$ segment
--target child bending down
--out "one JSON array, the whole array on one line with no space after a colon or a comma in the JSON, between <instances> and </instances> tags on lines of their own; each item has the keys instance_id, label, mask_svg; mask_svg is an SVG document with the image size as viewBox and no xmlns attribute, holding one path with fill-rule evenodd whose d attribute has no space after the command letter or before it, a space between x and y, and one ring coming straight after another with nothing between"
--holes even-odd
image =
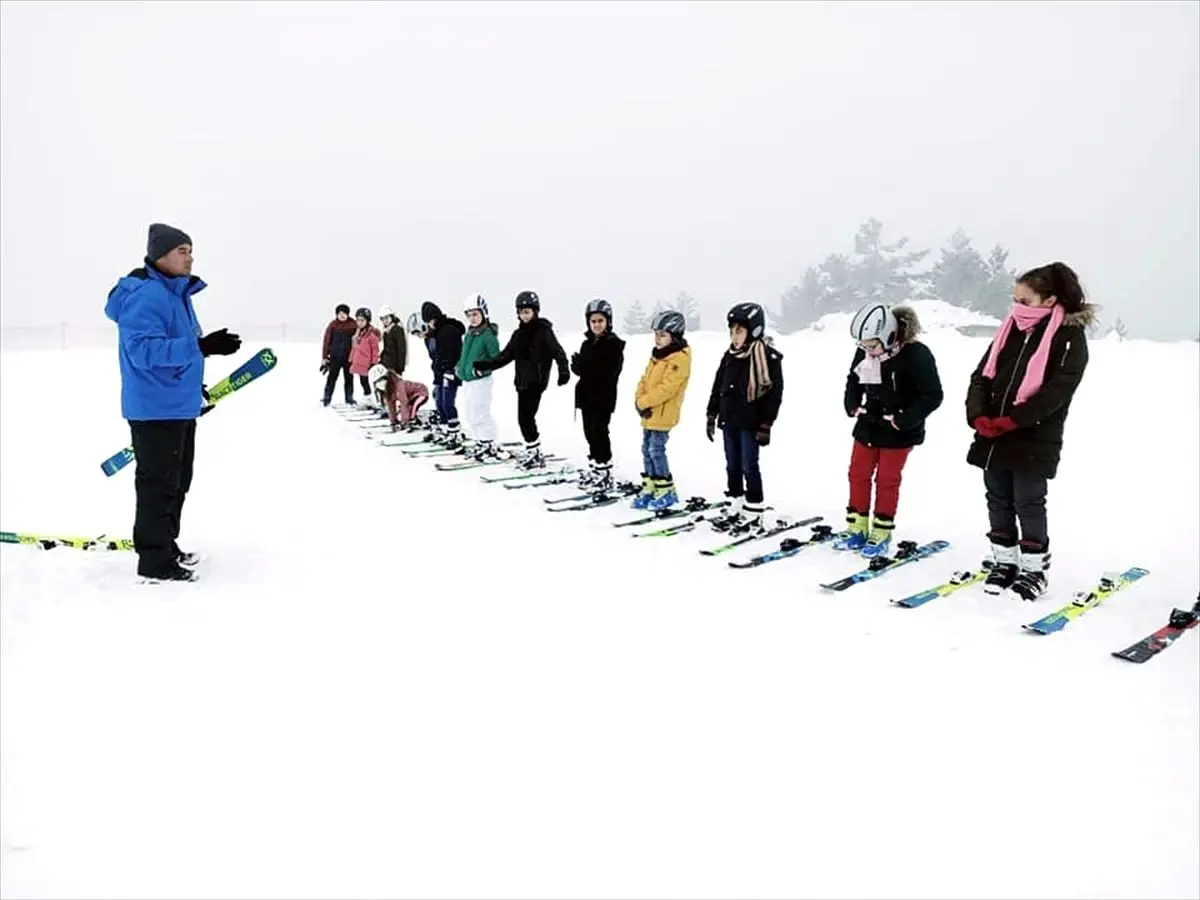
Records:
<instances>
[{"instance_id":1,"label":"child bending down","mask_svg":"<svg viewBox=\"0 0 1200 900\"><path fill-rule=\"evenodd\" d=\"M386 406L393 432L402 429L408 430L414 427L417 413L420 407L429 400L429 392L425 385L412 381L408 381L385 367L378 364L372 368L369 376L382 405Z\"/></svg>"}]
</instances>

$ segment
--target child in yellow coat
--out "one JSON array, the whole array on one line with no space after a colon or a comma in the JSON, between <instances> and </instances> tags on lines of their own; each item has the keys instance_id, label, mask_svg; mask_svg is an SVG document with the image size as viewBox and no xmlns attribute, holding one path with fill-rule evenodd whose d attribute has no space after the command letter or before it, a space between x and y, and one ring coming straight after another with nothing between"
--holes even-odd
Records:
<instances>
[{"instance_id":1,"label":"child in yellow coat","mask_svg":"<svg viewBox=\"0 0 1200 900\"><path fill-rule=\"evenodd\" d=\"M685 320L679 311L668 310L657 315L652 323L655 345L651 358L637 388L635 401L643 425L643 491L634 499L632 506L637 509L660 510L679 503L665 451L670 430L678 424L691 367L691 349L684 338Z\"/></svg>"}]
</instances>

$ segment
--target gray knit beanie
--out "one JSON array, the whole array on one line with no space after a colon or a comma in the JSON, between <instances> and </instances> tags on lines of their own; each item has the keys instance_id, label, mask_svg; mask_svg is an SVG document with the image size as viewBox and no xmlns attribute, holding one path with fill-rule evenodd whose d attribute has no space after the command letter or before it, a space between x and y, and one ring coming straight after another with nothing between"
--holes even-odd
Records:
<instances>
[{"instance_id":1,"label":"gray knit beanie","mask_svg":"<svg viewBox=\"0 0 1200 900\"><path fill-rule=\"evenodd\" d=\"M191 245L193 240L184 232L170 225L155 223L149 226L147 249L147 257L151 262L156 261L183 244Z\"/></svg>"}]
</instances>

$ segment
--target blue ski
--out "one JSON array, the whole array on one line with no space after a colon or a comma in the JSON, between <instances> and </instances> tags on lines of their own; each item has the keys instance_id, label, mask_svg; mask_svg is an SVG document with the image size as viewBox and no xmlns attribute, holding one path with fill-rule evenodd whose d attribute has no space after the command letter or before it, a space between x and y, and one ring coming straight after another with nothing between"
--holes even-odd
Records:
<instances>
[{"instance_id":1,"label":"blue ski","mask_svg":"<svg viewBox=\"0 0 1200 900\"><path fill-rule=\"evenodd\" d=\"M901 542L897 548L897 553L891 557L880 557L873 560L867 568L831 583L820 585L822 589L830 591L843 591L854 585L874 579L907 564L920 561L949 548L949 541L939 540L920 546L910 541Z\"/></svg>"}]
</instances>

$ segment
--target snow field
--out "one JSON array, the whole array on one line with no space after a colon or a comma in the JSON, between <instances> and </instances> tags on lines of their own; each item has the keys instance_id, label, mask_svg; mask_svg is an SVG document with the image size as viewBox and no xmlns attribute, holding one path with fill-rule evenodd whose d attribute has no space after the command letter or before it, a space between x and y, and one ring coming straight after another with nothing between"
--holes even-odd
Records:
<instances>
[{"instance_id":1,"label":"snow field","mask_svg":"<svg viewBox=\"0 0 1200 900\"><path fill-rule=\"evenodd\" d=\"M132 555L0 548L0 884L6 897L435 896L1196 897L1200 892L1200 645L1192 634L1143 667L1109 657L1195 599L1200 528L1200 389L1196 343L1092 342L1090 367L1071 410L1060 474L1050 485L1051 597L1022 608L969 589L911 611L887 603L979 562L987 528L981 471L966 465L965 385L987 342L935 327L928 335L947 395L905 470L897 538L950 540L950 551L834 596L815 585L861 568L862 560L822 548L745 573L696 552L719 541L709 532L639 541L607 524L630 514L624 505L583 513L547 514L540 498L570 487L510 491L379 446L321 405L316 345L278 344L279 368L203 419L181 543L208 556L196 585L135 586ZM0 528L126 537L133 521L133 469L106 479L98 463L127 442L114 350L0 354ZM840 406L851 344L834 328L784 337L784 410L762 459L768 500L777 510L841 525L852 429ZM704 440L704 408L724 336L694 334L693 374L682 420L667 448L681 496L719 496L724 480L722 447ZM1133 565L1152 574L1051 637L1020 630L1105 572ZM640 472L640 428L631 398L652 340L630 335L613 438L619 477ZM586 452L568 388L551 387L541 407L542 445L582 461ZM503 440L518 438L510 368L497 373L494 407ZM260 347L248 343L239 357L209 360L211 384ZM88 392L60 400L53 387L63 366ZM411 377L429 380L420 345L411 342ZM583 330L554 322L569 355Z\"/></svg>"}]
</instances>

